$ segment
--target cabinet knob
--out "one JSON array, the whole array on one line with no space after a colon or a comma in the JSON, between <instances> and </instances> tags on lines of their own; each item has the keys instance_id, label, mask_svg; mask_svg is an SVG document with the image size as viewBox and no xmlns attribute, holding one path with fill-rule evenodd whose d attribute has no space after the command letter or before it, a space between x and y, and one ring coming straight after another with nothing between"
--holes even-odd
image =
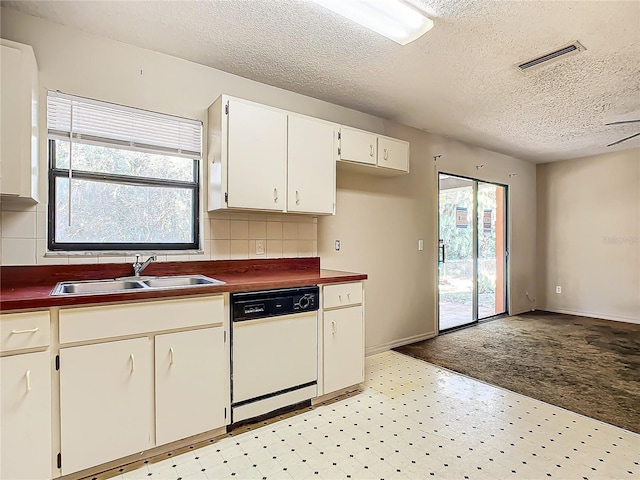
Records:
<instances>
[{"instance_id":1,"label":"cabinet knob","mask_svg":"<svg viewBox=\"0 0 640 480\"><path fill-rule=\"evenodd\" d=\"M300 195L298 190L297 189L295 193L296 201L296 205L299 205L300 201Z\"/></svg>"},{"instance_id":2,"label":"cabinet knob","mask_svg":"<svg viewBox=\"0 0 640 480\"><path fill-rule=\"evenodd\" d=\"M336 321L332 321L331 324L332 322L332 333L334 336L337 332L337 326Z\"/></svg>"},{"instance_id":3,"label":"cabinet knob","mask_svg":"<svg viewBox=\"0 0 640 480\"><path fill-rule=\"evenodd\" d=\"M278 192L277 188L274 188L274 194L273 192L274 198L274 202L278 202Z\"/></svg>"}]
</instances>

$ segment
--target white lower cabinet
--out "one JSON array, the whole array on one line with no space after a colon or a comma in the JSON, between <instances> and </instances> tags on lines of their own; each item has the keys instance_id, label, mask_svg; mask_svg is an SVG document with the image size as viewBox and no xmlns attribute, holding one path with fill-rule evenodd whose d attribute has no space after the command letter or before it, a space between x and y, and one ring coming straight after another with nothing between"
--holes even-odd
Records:
<instances>
[{"instance_id":1,"label":"white lower cabinet","mask_svg":"<svg viewBox=\"0 0 640 480\"><path fill-rule=\"evenodd\" d=\"M362 282L351 282L341 284L325 285L322 290L322 319L323 342L322 349L322 393L326 395L355 385L364 381L364 294Z\"/></svg>"},{"instance_id":2,"label":"white lower cabinet","mask_svg":"<svg viewBox=\"0 0 640 480\"><path fill-rule=\"evenodd\" d=\"M224 328L221 326L196 330L158 335L155 338L155 382L156 404L156 444L161 445L224 426L226 422L226 408L229 401L227 359L224 341Z\"/></svg>"},{"instance_id":3,"label":"white lower cabinet","mask_svg":"<svg viewBox=\"0 0 640 480\"><path fill-rule=\"evenodd\" d=\"M52 475L51 428L51 369L50 352L44 352L21 354L0 358L0 408L1 440L0 479L27 480L50 479Z\"/></svg>"},{"instance_id":4,"label":"white lower cabinet","mask_svg":"<svg viewBox=\"0 0 640 480\"><path fill-rule=\"evenodd\" d=\"M354 306L346 308L324 312L324 392L328 393L360 383L364 380L364 351L362 306Z\"/></svg>"},{"instance_id":5,"label":"white lower cabinet","mask_svg":"<svg viewBox=\"0 0 640 480\"><path fill-rule=\"evenodd\" d=\"M160 446L225 426L228 422L230 403L229 351L226 339L225 303L223 295L69 308L59 310L60 447L61 474L65 475L110 462Z\"/></svg>"},{"instance_id":6,"label":"white lower cabinet","mask_svg":"<svg viewBox=\"0 0 640 480\"><path fill-rule=\"evenodd\" d=\"M60 349L60 413L62 468L63 475L81 470L151 448L152 415L149 407L153 405L152 349L150 337L139 338Z\"/></svg>"}]
</instances>

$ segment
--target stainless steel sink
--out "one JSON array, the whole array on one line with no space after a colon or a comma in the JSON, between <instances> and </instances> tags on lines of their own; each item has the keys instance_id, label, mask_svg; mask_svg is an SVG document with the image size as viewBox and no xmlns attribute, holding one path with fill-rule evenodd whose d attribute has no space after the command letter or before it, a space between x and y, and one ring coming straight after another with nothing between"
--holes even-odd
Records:
<instances>
[{"instance_id":1,"label":"stainless steel sink","mask_svg":"<svg viewBox=\"0 0 640 480\"><path fill-rule=\"evenodd\" d=\"M201 275L190 275L186 276L178 276L156 277L141 281L150 288L177 288L198 286L205 285L219 285L224 284L224 282Z\"/></svg>"},{"instance_id":2,"label":"stainless steel sink","mask_svg":"<svg viewBox=\"0 0 640 480\"><path fill-rule=\"evenodd\" d=\"M222 285L224 282L201 275L185 275L183 276L147 277L142 277L139 279L132 277L104 280L75 281L63 282L59 282L50 294L54 296L79 295L104 294L156 290L184 288L213 285Z\"/></svg>"},{"instance_id":3,"label":"stainless steel sink","mask_svg":"<svg viewBox=\"0 0 640 480\"><path fill-rule=\"evenodd\" d=\"M140 289L146 289L145 285L138 281L128 280L103 280L99 281L89 281L67 282L61 282L57 284L51 295L62 295L106 293L112 293Z\"/></svg>"}]
</instances>

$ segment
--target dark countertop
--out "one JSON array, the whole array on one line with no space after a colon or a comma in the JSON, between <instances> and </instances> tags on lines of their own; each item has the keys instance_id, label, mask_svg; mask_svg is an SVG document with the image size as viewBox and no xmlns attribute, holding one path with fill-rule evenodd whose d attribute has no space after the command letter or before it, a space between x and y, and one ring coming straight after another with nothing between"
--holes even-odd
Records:
<instances>
[{"instance_id":1,"label":"dark countertop","mask_svg":"<svg viewBox=\"0 0 640 480\"><path fill-rule=\"evenodd\" d=\"M366 274L320 269L320 258L299 259L171 262L152 263L142 274L152 276L198 274L205 275L225 282L225 285L205 286L159 290L137 291L109 294L49 296L58 281L106 279L132 275L131 268L128 264L67 265L0 267L0 311L43 309L51 307L97 304L115 302L145 300L159 298L174 298L197 295L209 295L218 293L261 290L365 280Z\"/></svg>"}]
</instances>

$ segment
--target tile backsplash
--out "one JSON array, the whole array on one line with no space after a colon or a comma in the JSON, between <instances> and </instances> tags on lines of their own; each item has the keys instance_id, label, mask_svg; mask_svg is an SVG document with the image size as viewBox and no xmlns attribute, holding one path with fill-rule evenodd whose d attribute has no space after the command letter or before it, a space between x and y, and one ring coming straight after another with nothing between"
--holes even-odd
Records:
<instances>
[{"instance_id":1,"label":"tile backsplash","mask_svg":"<svg viewBox=\"0 0 640 480\"><path fill-rule=\"evenodd\" d=\"M247 213L222 211L218 212L205 212L202 235L203 241L203 252L195 254L158 254L158 261L215 260L261 258L306 257L317 256L317 218L303 215L285 214ZM27 205L11 201L2 201L0 208L0 265L64 264L87 263L107 263L134 262L134 254L120 255L90 255L76 254L72 255L46 254L47 204Z\"/></svg>"}]
</instances>

